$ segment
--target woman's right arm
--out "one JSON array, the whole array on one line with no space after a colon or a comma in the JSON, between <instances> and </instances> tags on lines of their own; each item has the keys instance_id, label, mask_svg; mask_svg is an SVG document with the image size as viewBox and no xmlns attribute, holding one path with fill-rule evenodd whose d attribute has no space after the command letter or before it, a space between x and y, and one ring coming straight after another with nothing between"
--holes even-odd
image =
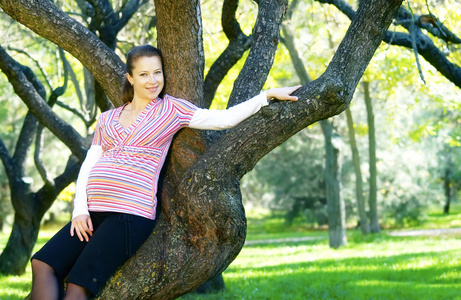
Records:
<instances>
[{"instance_id":1,"label":"woman's right arm","mask_svg":"<svg viewBox=\"0 0 461 300\"><path fill-rule=\"evenodd\" d=\"M277 88L273 88L263 92L256 96L248 100L230 108L223 110L211 110L199 108L194 114L189 124L189 128L215 130L220 130L232 128L242 121L259 111L261 107L268 105L268 101L272 98L275 98L279 100L297 101L298 97L290 95L296 90L301 87L299 84L298 86Z\"/></svg>"},{"instance_id":2,"label":"woman's right arm","mask_svg":"<svg viewBox=\"0 0 461 300\"><path fill-rule=\"evenodd\" d=\"M90 173L95 164L99 161L103 153L101 145L92 145L88 151L85 159L82 165L77 179L73 213L72 214L72 224L70 232L72 237L74 234L74 228L80 240L84 239L88 242L88 234L91 236L93 230L90 217L89 216L87 201L87 194L86 189Z\"/></svg>"}]
</instances>

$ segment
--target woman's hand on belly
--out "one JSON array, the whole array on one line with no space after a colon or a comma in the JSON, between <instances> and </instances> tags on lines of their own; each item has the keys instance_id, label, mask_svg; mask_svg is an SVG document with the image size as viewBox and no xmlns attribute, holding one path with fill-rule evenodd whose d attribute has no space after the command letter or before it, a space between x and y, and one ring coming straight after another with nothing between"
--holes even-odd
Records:
<instances>
[{"instance_id":1,"label":"woman's hand on belly","mask_svg":"<svg viewBox=\"0 0 461 300\"><path fill-rule=\"evenodd\" d=\"M93 230L93 225L90 216L88 215L82 214L84 215L79 215L72 219L72 222L70 230L70 234L72 237L76 233L79 239L83 242L84 239L87 243L89 241L89 237L92 236Z\"/></svg>"}]
</instances>

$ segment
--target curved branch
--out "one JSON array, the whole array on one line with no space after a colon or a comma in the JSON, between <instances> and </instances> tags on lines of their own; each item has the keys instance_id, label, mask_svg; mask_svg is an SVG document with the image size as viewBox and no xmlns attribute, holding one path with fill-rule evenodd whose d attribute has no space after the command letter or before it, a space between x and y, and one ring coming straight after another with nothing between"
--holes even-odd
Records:
<instances>
[{"instance_id":1,"label":"curved branch","mask_svg":"<svg viewBox=\"0 0 461 300\"><path fill-rule=\"evenodd\" d=\"M54 188L54 180L48 176L48 173L41 159L41 154L43 147L43 125L39 125L37 129L36 135L36 139L34 157L34 162L37 169L46 187L52 189Z\"/></svg>"},{"instance_id":2,"label":"curved branch","mask_svg":"<svg viewBox=\"0 0 461 300\"><path fill-rule=\"evenodd\" d=\"M104 89L111 100L115 105L120 105L119 90L122 80L125 68L123 63L120 58L95 35L81 24L57 8L51 1L43 0L28 1L22 0L0 0L0 6L4 12L20 23L26 26L38 34L56 44L78 59L94 76Z\"/></svg>"},{"instance_id":3,"label":"curved branch","mask_svg":"<svg viewBox=\"0 0 461 300\"><path fill-rule=\"evenodd\" d=\"M72 152L75 155L82 160L84 159L85 149L82 138L74 128L65 122L54 113L49 106L33 87L22 71L21 67L17 62L12 59L4 49L0 47L0 69L6 74L16 93L28 107L31 112L38 118L40 122L56 135Z\"/></svg>"},{"instance_id":4,"label":"curved branch","mask_svg":"<svg viewBox=\"0 0 461 300\"><path fill-rule=\"evenodd\" d=\"M25 163L29 149L32 144L36 129L38 125L38 119L29 111L26 115L19 136L17 140L13 158L19 169L18 171L21 175L20 176L22 177L24 173ZM31 69L25 66L18 64L18 68L23 72L27 80L31 83L33 87L37 92L43 99L46 97L46 93L45 89L41 83L37 78ZM1 52L1 46L0 48L0 54Z\"/></svg>"},{"instance_id":5,"label":"curved branch","mask_svg":"<svg viewBox=\"0 0 461 300\"><path fill-rule=\"evenodd\" d=\"M34 58L27 52L23 50L11 47L8 47L8 50L12 50L18 53L20 53L27 56L28 57L34 62L42 74L49 89L52 90L51 82L46 72L42 67L38 61Z\"/></svg>"},{"instance_id":6,"label":"curved branch","mask_svg":"<svg viewBox=\"0 0 461 300\"><path fill-rule=\"evenodd\" d=\"M20 176L16 171L16 170L15 166L13 162L13 158L10 155L7 148L4 143L2 139L0 137L0 159L2 162L4 166L9 182L13 182L17 181Z\"/></svg>"},{"instance_id":7,"label":"curved branch","mask_svg":"<svg viewBox=\"0 0 461 300\"><path fill-rule=\"evenodd\" d=\"M450 62L445 54L439 49L436 46L428 36L421 33L416 36L416 43L419 54L427 61L437 69L440 73L461 89L461 67L454 63ZM398 32L387 31L383 39L383 41L391 45L402 46L413 50L411 35ZM396 24L403 26L406 29L410 31L410 26L413 22L410 12L404 8L400 7L395 17L396 19ZM335 6L352 20L356 14L348 4L341 0L315 0L318 2L331 4ZM447 37L442 40L458 43L458 38L452 32L441 29ZM419 22L415 24L419 26L424 24L423 28L427 29L428 24L424 22L421 22L421 18L418 17ZM434 30L429 31L439 38L439 34Z\"/></svg>"},{"instance_id":8,"label":"curved branch","mask_svg":"<svg viewBox=\"0 0 461 300\"><path fill-rule=\"evenodd\" d=\"M88 0L88 2L93 7L94 15L89 25L89 29L94 32L99 29L104 22L111 23L117 21L117 17L112 7L111 3L107 0Z\"/></svg>"},{"instance_id":9,"label":"curved branch","mask_svg":"<svg viewBox=\"0 0 461 300\"><path fill-rule=\"evenodd\" d=\"M228 107L247 100L249 96L257 95L261 90L266 80L273 63L280 36L281 25L287 6L286 1L261 1L259 3L258 16L253 30L252 39L252 44L250 52L240 73L234 84L234 88L230 96L228 103Z\"/></svg>"},{"instance_id":10,"label":"curved branch","mask_svg":"<svg viewBox=\"0 0 461 300\"><path fill-rule=\"evenodd\" d=\"M13 158L15 162L20 169L19 173L24 174L25 164L26 158L27 160L27 155L33 142L34 135L39 122L35 115L34 115L29 111L27 113L22 126L21 131L17 140L14 153Z\"/></svg>"},{"instance_id":11,"label":"curved branch","mask_svg":"<svg viewBox=\"0 0 461 300\"><path fill-rule=\"evenodd\" d=\"M416 45L417 43L418 52L423 58L433 66L444 76L458 87L461 88L461 67L449 61L446 55L436 47L432 40L428 37L420 33L417 37ZM384 41L390 44L405 47L409 49L413 49L411 37L407 34L387 32L384 38Z\"/></svg>"},{"instance_id":12,"label":"curved branch","mask_svg":"<svg viewBox=\"0 0 461 300\"><path fill-rule=\"evenodd\" d=\"M334 6L339 10L342 12L351 20L354 18L356 13L352 6L342 0L316 0L317 2L325 4L330 4Z\"/></svg>"},{"instance_id":13,"label":"curved branch","mask_svg":"<svg viewBox=\"0 0 461 300\"><path fill-rule=\"evenodd\" d=\"M58 100L56 103L58 106L74 114L83 121L86 127L88 127L89 126L91 122L87 120L85 116L80 111L76 109L71 107L65 103L62 102Z\"/></svg>"},{"instance_id":14,"label":"curved branch","mask_svg":"<svg viewBox=\"0 0 461 300\"><path fill-rule=\"evenodd\" d=\"M70 183L74 182L77 178L80 167L80 162L75 156L71 156L68 161L64 172L60 175L56 177L51 179L54 184L53 188L51 190L46 184L36 192L34 199L39 199L42 201L34 201L32 209L35 211L37 218L41 219L46 212L51 206L55 200L57 195L65 189Z\"/></svg>"},{"instance_id":15,"label":"curved branch","mask_svg":"<svg viewBox=\"0 0 461 300\"><path fill-rule=\"evenodd\" d=\"M207 74L204 85L204 97L205 107L209 107L216 93L217 88L230 69L234 66L243 55L245 51L250 49L251 39L243 33L237 20L236 19L235 14L238 7L238 0L225 0L223 4L222 15L221 19L224 32L229 40L229 44L223 52L213 64Z\"/></svg>"},{"instance_id":16,"label":"curved branch","mask_svg":"<svg viewBox=\"0 0 461 300\"><path fill-rule=\"evenodd\" d=\"M116 29L117 33L118 32L123 28L124 28L134 14L138 11L140 7L148 2L147 0L129 0L122 8L120 12L121 16L119 20L115 23Z\"/></svg>"}]
</instances>

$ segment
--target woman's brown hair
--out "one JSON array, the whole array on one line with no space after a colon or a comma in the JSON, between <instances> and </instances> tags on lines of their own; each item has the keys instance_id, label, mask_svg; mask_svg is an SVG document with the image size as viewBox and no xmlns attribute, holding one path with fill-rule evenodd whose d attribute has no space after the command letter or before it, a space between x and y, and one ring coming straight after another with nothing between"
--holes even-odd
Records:
<instances>
[{"instance_id":1,"label":"woman's brown hair","mask_svg":"<svg viewBox=\"0 0 461 300\"><path fill-rule=\"evenodd\" d=\"M136 60L142 57L148 57L157 56L160 58L163 68L163 60L162 55L160 50L150 45L140 45L142 46L137 46L133 48L127 53L126 62L126 72L132 76L134 76L132 72L134 68L134 64ZM121 97L122 103L132 102L134 95L134 89L133 87L125 76L123 80L121 92ZM165 84L159 96L161 98L163 97L165 88Z\"/></svg>"}]
</instances>

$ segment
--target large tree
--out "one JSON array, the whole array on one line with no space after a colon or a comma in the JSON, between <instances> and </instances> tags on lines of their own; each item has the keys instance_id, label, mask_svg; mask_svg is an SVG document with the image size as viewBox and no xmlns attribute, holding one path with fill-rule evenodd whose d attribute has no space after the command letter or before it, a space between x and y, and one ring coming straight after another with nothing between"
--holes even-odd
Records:
<instances>
[{"instance_id":1,"label":"large tree","mask_svg":"<svg viewBox=\"0 0 461 300\"><path fill-rule=\"evenodd\" d=\"M238 254L245 240L246 222L239 187L240 178L254 166L258 160L278 145L306 126L340 113L349 105L357 85L365 69L384 36L393 16L401 4L401 0L362 1L342 42L324 74L298 91L299 101L294 103L274 103L217 139L213 139L205 132L184 129L175 137L162 186L162 212L156 229L137 254L114 275L100 296L105 299L170 299L194 289L209 278L222 272ZM91 72L114 104L119 105L118 89L124 70L122 60L91 31L46 0L25 1L0 0L0 7L14 19L28 27L43 37L55 43L75 57ZM188 99L200 106L204 106L204 55L199 1L184 0L176 1L157 0L155 4L157 23L157 46L163 50L167 82L166 93ZM258 14L251 38L251 49L229 100L230 106L260 92L271 68L278 43L281 23L287 5L286 1L260 0ZM65 132L55 125L61 119L55 115L42 116L50 108L38 96L35 103L26 103L41 123L66 143L72 144ZM76 146L72 151L77 157L81 157L82 148ZM96 5L107 1L89 1Z\"/></svg>"}]
</instances>

